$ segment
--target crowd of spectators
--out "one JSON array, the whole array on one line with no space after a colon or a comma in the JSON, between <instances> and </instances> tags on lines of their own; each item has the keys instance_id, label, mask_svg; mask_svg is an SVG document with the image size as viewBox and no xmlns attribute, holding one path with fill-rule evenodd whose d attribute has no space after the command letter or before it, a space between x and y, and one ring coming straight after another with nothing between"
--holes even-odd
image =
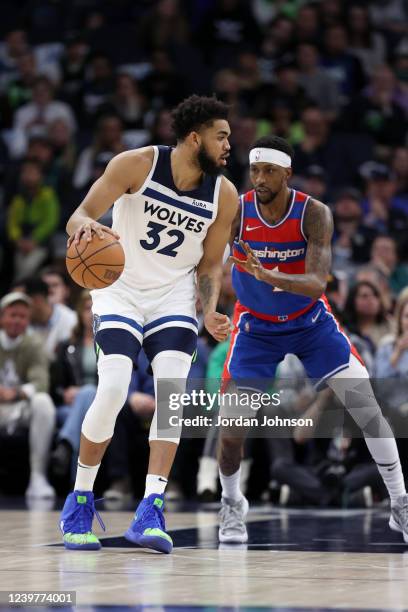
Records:
<instances>
[{"instance_id":1,"label":"crowd of spectators","mask_svg":"<svg viewBox=\"0 0 408 612\"><path fill-rule=\"evenodd\" d=\"M0 290L0 311L0 488L4 486L7 459L15 471L20 467L13 453L21 429L28 431L30 476L27 495L49 497L60 479L74 470L82 419L95 393L97 378L93 344L90 294L73 285L64 272L67 219L113 156L124 150L150 144L173 145L170 110L189 94L215 94L231 105L231 153L227 173L240 192L249 188L248 151L255 138L272 132L287 139L296 150L291 185L329 204L334 216L333 264L327 292L332 308L364 358L372 376L388 381L376 387L396 432L407 435L408 341L408 42L407 9L405 0L253 0L142 0L76 0L72 1L28 0L18 3L3 2L0 42ZM258 497L264 488L277 489L281 503L344 504L356 499L368 504L367 486L381 499L382 489L363 445L344 429L323 442L296 431L290 439L247 446L243 485ZM106 460L105 481L99 485L113 498L140 492L147 454L147 433L154 405L154 392L142 354ZM173 489L187 496L215 497L217 476L214 457L216 434L210 432L206 441L183 440L174 470ZM219 379L228 344L216 345L202 328L192 377ZM321 414L335 402L329 393L317 397L303 386L294 393L291 409ZM234 298L228 264L225 268L220 309L231 315ZM402 438L399 442L403 463L408 461ZM254 470L250 479L251 461L267 468Z\"/></svg>"}]
</instances>

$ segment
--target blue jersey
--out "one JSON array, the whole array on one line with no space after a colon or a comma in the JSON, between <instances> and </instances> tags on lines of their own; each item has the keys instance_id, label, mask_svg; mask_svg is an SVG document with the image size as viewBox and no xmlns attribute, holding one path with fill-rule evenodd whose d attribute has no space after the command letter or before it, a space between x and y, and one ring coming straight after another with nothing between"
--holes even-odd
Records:
<instances>
[{"instance_id":1,"label":"blue jersey","mask_svg":"<svg viewBox=\"0 0 408 612\"><path fill-rule=\"evenodd\" d=\"M233 255L239 259L245 259L245 254L239 245L239 239L247 242L265 268L289 274L304 274L307 245L307 239L303 230L303 219L310 196L295 190L291 190L289 209L283 219L276 224L272 225L266 222L260 214L255 191L251 191L240 197L241 211L241 220L239 232L233 245ZM312 298L287 292L263 282L258 281L254 276L246 272L244 268L235 264L232 272L233 286L239 301L248 311L260 318L272 321L281 322L293 319L306 312L315 303Z\"/></svg>"},{"instance_id":2,"label":"blue jersey","mask_svg":"<svg viewBox=\"0 0 408 612\"><path fill-rule=\"evenodd\" d=\"M286 292L258 280L237 263L233 271L233 284L238 300L235 306L233 321L234 326L223 374L223 390L232 378L241 387L262 390L266 389L275 376L276 368L288 353L294 354L300 359L308 375L318 388L328 378L349 367L352 355L362 362L359 355L336 320L324 295L315 300L309 297ZM269 224L261 217L254 190L241 196L241 222L239 232L233 246L233 252L236 258L245 259L245 255L237 242L241 239L248 243L265 268L289 274L305 274L307 239L303 230L303 219L310 196L292 189L288 211L282 220L274 225Z\"/></svg>"}]
</instances>

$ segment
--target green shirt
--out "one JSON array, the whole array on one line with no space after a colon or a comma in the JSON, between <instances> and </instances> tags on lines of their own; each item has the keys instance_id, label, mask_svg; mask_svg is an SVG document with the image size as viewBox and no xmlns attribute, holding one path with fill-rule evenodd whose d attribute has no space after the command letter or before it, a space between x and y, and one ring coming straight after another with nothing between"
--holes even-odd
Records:
<instances>
[{"instance_id":1,"label":"green shirt","mask_svg":"<svg viewBox=\"0 0 408 612\"><path fill-rule=\"evenodd\" d=\"M44 242L53 234L57 227L60 213L60 207L59 202L54 190L50 187L46 186L42 186L30 201L24 195L20 194L15 195L11 202L8 214L7 227L9 239L14 242L27 235L26 227L31 227L30 238L39 243Z\"/></svg>"}]
</instances>

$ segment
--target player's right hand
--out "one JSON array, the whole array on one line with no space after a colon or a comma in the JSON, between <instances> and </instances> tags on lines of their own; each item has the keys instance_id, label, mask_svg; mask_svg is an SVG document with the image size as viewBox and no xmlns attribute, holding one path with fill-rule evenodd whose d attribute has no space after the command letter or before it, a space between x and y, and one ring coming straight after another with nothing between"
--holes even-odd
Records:
<instances>
[{"instance_id":1,"label":"player's right hand","mask_svg":"<svg viewBox=\"0 0 408 612\"><path fill-rule=\"evenodd\" d=\"M113 229L101 224L94 220L90 219L85 222L81 224L75 232L68 238L67 245L68 249L73 242L76 245L78 245L81 239L82 235L84 235L86 241L90 242L93 238L93 234L96 234L100 239L104 239L105 233L110 234L117 239L121 237Z\"/></svg>"},{"instance_id":2,"label":"player's right hand","mask_svg":"<svg viewBox=\"0 0 408 612\"><path fill-rule=\"evenodd\" d=\"M204 318L204 324L208 332L219 342L226 341L231 331L231 323L229 317L226 315L221 314L217 312L212 312L206 314Z\"/></svg>"}]
</instances>

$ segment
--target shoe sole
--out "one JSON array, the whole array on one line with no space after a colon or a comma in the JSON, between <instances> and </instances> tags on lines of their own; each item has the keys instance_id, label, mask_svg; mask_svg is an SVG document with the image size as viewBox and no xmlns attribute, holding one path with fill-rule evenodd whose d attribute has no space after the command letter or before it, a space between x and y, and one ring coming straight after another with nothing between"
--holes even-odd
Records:
<instances>
[{"instance_id":1,"label":"shoe sole","mask_svg":"<svg viewBox=\"0 0 408 612\"><path fill-rule=\"evenodd\" d=\"M159 536L147 536L135 533L129 528L124 535L125 539L140 547L144 548L148 548L162 553L167 554L171 553L173 546L170 542L163 538Z\"/></svg>"},{"instance_id":2,"label":"shoe sole","mask_svg":"<svg viewBox=\"0 0 408 612\"><path fill-rule=\"evenodd\" d=\"M246 543L248 540L248 534L246 533L241 536L235 535L237 536L230 536L222 535L220 531L219 534L219 542L224 543L238 543L236 544L242 543Z\"/></svg>"},{"instance_id":3,"label":"shoe sole","mask_svg":"<svg viewBox=\"0 0 408 612\"><path fill-rule=\"evenodd\" d=\"M392 530L403 534L403 538L406 544L407 543L408 545L408 533L405 533L392 516L391 517L389 521L389 526Z\"/></svg>"},{"instance_id":4,"label":"shoe sole","mask_svg":"<svg viewBox=\"0 0 408 612\"><path fill-rule=\"evenodd\" d=\"M101 548L101 544L96 543L82 544L84 545L71 543L64 542L64 547L68 550L98 550Z\"/></svg>"}]
</instances>

